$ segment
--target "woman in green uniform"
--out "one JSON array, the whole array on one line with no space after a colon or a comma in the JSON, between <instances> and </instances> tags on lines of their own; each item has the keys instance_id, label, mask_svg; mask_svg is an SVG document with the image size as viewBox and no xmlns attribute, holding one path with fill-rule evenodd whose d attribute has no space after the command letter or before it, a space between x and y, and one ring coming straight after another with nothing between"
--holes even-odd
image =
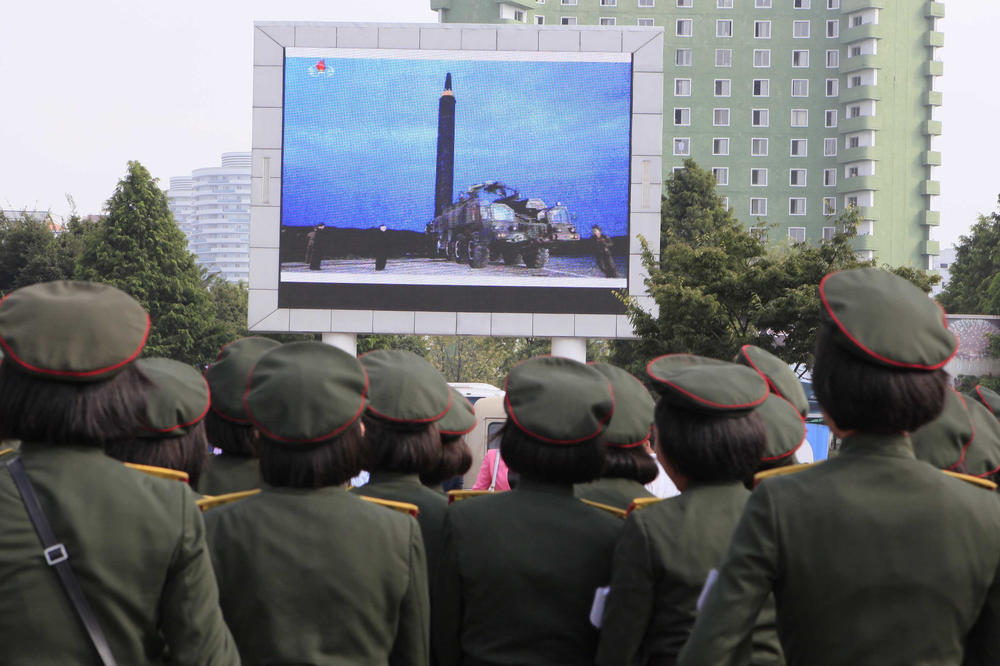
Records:
<instances>
[{"instance_id":1,"label":"woman in green uniform","mask_svg":"<svg viewBox=\"0 0 1000 666\"><path fill-rule=\"evenodd\" d=\"M0 342L5 356L0 368L0 437L24 440L17 455L45 515L100 629L113 659L119 664L235 665L240 661L219 609L216 582L205 541L204 523L191 492L182 484L142 474L103 454L105 442L131 437L145 414L145 396L152 384L132 362L140 355L149 333L149 319L137 301L111 286L78 281L36 284L10 293L0 304ZM99 664L98 653L68 599L55 569L47 564L43 549L12 476L15 471L4 467L0 477L0 664Z\"/></svg>"},{"instance_id":2,"label":"woman in green uniform","mask_svg":"<svg viewBox=\"0 0 1000 666\"><path fill-rule=\"evenodd\" d=\"M844 440L836 457L793 473L763 480L750 497L721 568L678 663L687 666L733 663L763 602L774 592L781 645L789 665L818 666L909 664L1000 664L1000 504L995 493L945 474L915 457L909 433L939 416L949 379L942 369L958 348L939 307L914 285L884 270L864 268L830 274L820 283L821 321L816 343L813 388L834 434Z\"/></svg>"},{"instance_id":3,"label":"woman in green uniform","mask_svg":"<svg viewBox=\"0 0 1000 666\"><path fill-rule=\"evenodd\" d=\"M211 456L197 488L207 495L217 495L248 490L260 487L260 471L254 444L255 432L247 417L243 400L250 371L263 354L280 345L275 340L259 337L250 337L237 340L223 347L216 361L205 370L205 378L211 390L211 408L204 421L209 443L222 451L217 455Z\"/></svg>"},{"instance_id":4,"label":"woman in green uniform","mask_svg":"<svg viewBox=\"0 0 1000 666\"><path fill-rule=\"evenodd\" d=\"M501 439L502 456L521 477L513 491L470 498L450 506L446 520L444 553L435 588L433 612L433 636L436 657L442 666L593 664L598 631L589 618L598 588L608 585L612 552L623 521L575 499L572 485L596 478L604 464L604 428L615 404L609 382L600 372L567 358L541 357L522 362L511 370L506 383L505 409L508 417Z\"/></svg>"},{"instance_id":5,"label":"woman in green uniform","mask_svg":"<svg viewBox=\"0 0 1000 666\"><path fill-rule=\"evenodd\" d=\"M615 552L610 592L607 599L597 660L598 665L653 666L673 665L696 619L699 598L711 571L718 567L750 493L744 485L757 468L768 435L757 409L768 398L768 385L754 370L731 363L685 354L672 354L654 359L646 370L660 396L655 413L658 457L681 493L631 513ZM748 650L739 664L782 664L773 625L767 626L767 615L761 618L751 654Z\"/></svg>"},{"instance_id":6,"label":"woman in green uniform","mask_svg":"<svg viewBox=\"0 0 1000 666\"><path fill-rule=\"evenodd\" d=\"M583 499L627 511L636 498L650 498L654 496L643 486L656 478L658 471L655 461L646 451L643 445L649 441L652 430L654 403L646 388L633 376L626 371L611 365L602 363L590 363L591 367L606 377L611 384L615 397L615 410L605 432L607 448L604 465L599 479L575 486L575 495Z\"/></svg>"},{"instance_id":7,"label":"woman in green uniform","mask_svg":"<svg viewBox=\"0 0 1000 666\"><path fill-rule=\"evenodd\" d=\"M454 388L449 387L452 394L452 405L448 412L438 423L441 441L441 453L439 461L434 469L420 475L421 483L437 491L442 491L442 484L467 472L472 463L472 455L464 436L474 429L476 421L472 403Z\"/></svg>"},{"instance_id":8,"label":"woman in green uniform","mask_svg":"<svg viewBox=\"0 0 1000 666\"><path fill-rule=\"evenodd\" d=\"M247 415L260 434L257 444L265 486L259 494L206 512L212 558L217 570L222 610L236 640L244 666L272 664L384 664L426 665L429 657L429 609L424 553L419 527L411 517L367 501L345 489L344 484L360 471L364 458L361 417L366 405L367 378L356 358L336 348L315 341L280 345L260 358L250 377L246 399Z\"/></svg>"}]
</instances>

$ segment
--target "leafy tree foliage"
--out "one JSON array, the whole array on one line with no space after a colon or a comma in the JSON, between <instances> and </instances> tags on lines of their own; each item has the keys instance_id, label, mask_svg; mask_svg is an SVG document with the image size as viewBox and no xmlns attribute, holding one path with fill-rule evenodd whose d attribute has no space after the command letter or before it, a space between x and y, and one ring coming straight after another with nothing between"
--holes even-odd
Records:
<instances>
[{"instance_id":1,"label":"leafy tree foliage","mask_svg":"<svg viewBox=\"0 0 1000 666\"><path fill-rule=\"evenodd\" d=\"M60 279L67 277L64 267L60 262L56 239L46 222L32 218L26 213L9 218L0 213L0 291L6 292L36 282Z\"/></svg>"},{"instance_id":2,"label":"leafy tree foliage","mask_svg":"<svg viewBox=\"0 0 1000 666\"><path fill-rule=\"evenodd\" d=\"M968 234L961 236L956 249L956 258L950 268L950 281L939 299L949 314L1000 314L1000 246L1000 212L994 212L987 215L980 215Z\"/></svg>"}]
</instances>

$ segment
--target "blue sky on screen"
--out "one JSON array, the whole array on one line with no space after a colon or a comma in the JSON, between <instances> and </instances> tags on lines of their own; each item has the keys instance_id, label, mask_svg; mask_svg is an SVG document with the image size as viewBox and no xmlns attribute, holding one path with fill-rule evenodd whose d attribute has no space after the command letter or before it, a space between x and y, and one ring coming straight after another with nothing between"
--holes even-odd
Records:
<instances>
[{"instance_id":1,"label":"blue sky on screen","mask_svg":"<svg viewBox=\"0 0 1000 666\"><path fill-rule=\"evenodd\" d=\"M446 73L451 72L456 103L454 199L472 184L497 179L518 190L522 197L539 197L551 206L559 200L575 213L582 233L589 236L591 224L599 223L609 235L626 235L628 220L630 63L326 58L324 74L309 73L318 58L286 58L282 214L283 225L300 226L324 222L327 226L369 228L385 222L390 228L422 231L433 216L438 104Z\"/></svg>"}]
</instances>

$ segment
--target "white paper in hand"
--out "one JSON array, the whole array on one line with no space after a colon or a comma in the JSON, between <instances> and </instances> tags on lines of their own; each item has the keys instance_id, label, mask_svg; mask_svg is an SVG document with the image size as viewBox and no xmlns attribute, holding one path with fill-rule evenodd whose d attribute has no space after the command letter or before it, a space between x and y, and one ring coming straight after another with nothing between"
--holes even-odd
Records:
<instances>
[{"instance_id":1,"label":"white paper in hand","mask_svg":"<svg viewBox=\"0 0 1000 666\"><path fill-rule=\"evenodd\" d=\"M708 574L701 590L696 606L697 610L700 611L703 605L706 600L711 589L717 580L718 578L718 570L714 569L711 569Z\"/></svg>"},{"instance_id":2,"label":"white paper in hand","mask_svg":"<svg viewBox=\"0 0 1000 666\"><path fill-rule=\"evenodd\" d=\"M591 623L596 628L602 627L602 622L605 606L605 601L610 590L609 586L596 588L589 618Z\"/></svg>"}]
</instances>

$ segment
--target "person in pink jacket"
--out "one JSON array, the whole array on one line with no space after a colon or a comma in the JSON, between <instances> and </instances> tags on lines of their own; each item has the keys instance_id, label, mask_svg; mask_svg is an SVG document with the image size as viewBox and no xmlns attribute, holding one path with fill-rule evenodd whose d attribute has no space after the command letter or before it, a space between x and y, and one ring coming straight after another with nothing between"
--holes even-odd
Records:
<instances>
[{"instance_id":1,"label":"person in pink jacket","mask_svg":"<svg viewBox=\"0 0 1000 666\"><path fill-rule=\"evenodd\" d=\"M508 477L508 467L499 454L499 449L488 449L479 471L477 479L473 486L474 490L506 491L511 489Z\"/></svg>"}]
</instances>

